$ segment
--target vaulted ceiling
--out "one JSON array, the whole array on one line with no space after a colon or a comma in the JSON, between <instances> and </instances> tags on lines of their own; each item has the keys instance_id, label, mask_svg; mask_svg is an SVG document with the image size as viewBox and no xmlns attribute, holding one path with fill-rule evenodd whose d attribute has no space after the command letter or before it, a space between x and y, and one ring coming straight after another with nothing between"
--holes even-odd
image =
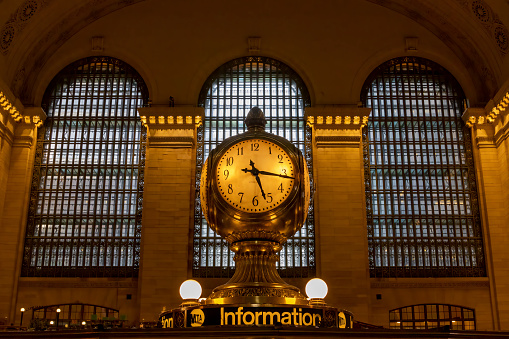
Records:
<instances>
[{"instance_id":1,"label":"vaulted ceiling","mask_svg":"<svg viewBox=\"0 0 509 339\"><path fill-rule=\"evenodd\" d=\"M318 104L355 102L367 74L383 61L396 56L415 55L426 57L441 64L457 77L471 102L480 105L494 97L498 91L507 86L509 75L509 0L277 0L241 1L171 0L0 0L0 85L9 89L25 105L39 105L45 88L53 76L69 63L84 56L104 54L123 59L137 68L148 83L153 100L163 102L170 94L183 104L194 104L201 85L208 75L221 64L236 57L248 54L247 37L261 37L260 49L249 53L271 56L286 62L300 74L311 88L314 102ZM407 37L417 37L417 45L408 47L405 43ZM93 36L100 36L100 45L92 46Z\"/></svg>"}]
</instances>

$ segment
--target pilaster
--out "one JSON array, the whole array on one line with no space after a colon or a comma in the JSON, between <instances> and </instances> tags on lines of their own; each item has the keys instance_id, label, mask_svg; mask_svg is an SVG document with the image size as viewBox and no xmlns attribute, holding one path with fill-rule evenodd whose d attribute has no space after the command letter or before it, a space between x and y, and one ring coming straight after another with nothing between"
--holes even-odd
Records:
<instances>
[{"instance_id":1,"label":"pilaster","mask_svg":"<svg viewBox=\"0 0 509 339\"><path fill-rule=\"evenodd\" d=\"M140 117L148 132L146 158L142 229L140 275L138 286L138 294L140 302L140 321L154 321L164 307L170 308L180 304L179 285L189 277L189 243L190 229L193 207L193 192L196 146L196 130L201 125L204 115L204 108L188 107L151 107L139 109Z\"/></svg>"},{"instance_id":2,"label":"pilaster","mask_svg":"<svg viewBox=\"0 0 509 339\"><path fill-rule=\"evenodd\" d=\"M0 316L9 318L9 322L14 322L16 315L16 303L18 283L20 273L30 189L37 136L37 130L41 125L46 116L42 109L34 107L24 108L21 112L11 105L2 106L2 121L0 128L2 136L0 153L1 171L2 177L0 181L0 207L2 211L0 227L0 273Z\"/></svg>"},{"instance_id":3,"label":"pilaster","mask_svg":"<svg viewBox=\"0 0 509 339\"><path fill-rule=\"evenodd\" d=\"M318 275L328 283L329 291L327 302L352 311L357 319L369 319L369 273L367 239L367 230L365 218L365 202L364 197L362 143L362 128L367 122L371 109L354 106L319 106L307 108L305 113L306 121L313 129L313 153L316 188L315 199L317 236L318 250L317 248Z\"/></svg>"},{"instance_id":4,"label":"pilaster","mask_svg":"<svg viewBox=\"0 0 509 339\"><path fill-rule=\"evenodd\" d=\"M498 330L509 330L509 284L509 254L506 247L509 242L509 234L507 230L509 215L508 203L509 199L509 119L508 115L509 109L509 91L505 91L498 99L492 100L485 108L467 108L463 115L463 119L467 126L471 128L474 150L476 170L479 186L480 204L483 227L483 234L487 266L487 271L490 283L490 291L494 324L493 329Z\"/></svg>"}]
</instances>

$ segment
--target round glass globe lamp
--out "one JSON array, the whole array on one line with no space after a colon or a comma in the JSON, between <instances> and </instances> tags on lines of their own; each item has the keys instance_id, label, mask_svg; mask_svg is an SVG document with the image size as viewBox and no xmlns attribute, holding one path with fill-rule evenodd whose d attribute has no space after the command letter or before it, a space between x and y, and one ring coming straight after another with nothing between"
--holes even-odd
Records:
<instances>
[{"instance_id":1,"label":"round glass globe lamp","mask_svg":"<svg viewBox=\"0 0 509 339\"><path fill-rule=\"evenodd\" d=\"M327 285L324 280L317 278L312 278L306 285L305 290L308 297L312 299L323 299L327 295L328 289Z\"/></svg>"},{"instance_id":2,"label":"round glass globe lamp","mask_svg":"<svg viewBox=\"0 0 509 339\"><path fill-rule=\"evenodd\" d=\"M202 288L200 284L195 280L190 279L185 281L181 284L179 292L180 292L180 295L184 300L189 299L199 299L201 295L202 291Z\"/></svg>"}]
</instances>

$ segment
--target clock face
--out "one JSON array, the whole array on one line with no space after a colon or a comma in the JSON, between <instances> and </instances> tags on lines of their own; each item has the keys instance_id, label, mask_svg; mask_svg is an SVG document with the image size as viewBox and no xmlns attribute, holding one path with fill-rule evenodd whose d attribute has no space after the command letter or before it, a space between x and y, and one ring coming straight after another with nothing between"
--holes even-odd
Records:
<instances>
[{"instance_id":1,"label":"clock face","mask_svg":"<svg viewBox=\"0 0 509 339\"><path fill-rule=\"evenodd\" d=\"M294 186L296 173L293 163L288 154L278 145L270 141L262 139L251 139L238 142L229 148L223 155L218 162L216 174L218 189L221 195L228 204L241 211L252 213L261 213L269 211L283 203L289 196Z\"/></svg>"}]
</instances>

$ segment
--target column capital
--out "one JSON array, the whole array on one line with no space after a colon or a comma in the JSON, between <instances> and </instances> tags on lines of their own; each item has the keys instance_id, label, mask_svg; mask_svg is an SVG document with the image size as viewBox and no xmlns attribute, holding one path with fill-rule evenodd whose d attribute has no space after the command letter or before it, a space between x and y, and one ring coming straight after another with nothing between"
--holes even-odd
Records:
<instances>
[{"instance_id":1,"label":"column capital","mask_svg":"<svg viewBox=\"0 0 509 339\"><path fill-rule=\"evenodd\" d=\"M142 124L147 128L148 136L148 147L184 148L193 147L195 138L195 130L203 123L204 115L204 108L200 107L192 107L188 106L180 107L147 107L139 108L138 110Z\"/></svg>"},{"instance_id":2,"label":"column capital","mask_svg":"<svg viewBox=\"0 0 509 339\"><path fill-rule=\"evenodd\" d=\"M320 105L322 106L309 107L305 109L305 115L306 123L314 128L315 138L316 147L359 147L361 141L362 129L368 121L371 108L361 107L354 105Z\"/></svg>"}]
</instances>

